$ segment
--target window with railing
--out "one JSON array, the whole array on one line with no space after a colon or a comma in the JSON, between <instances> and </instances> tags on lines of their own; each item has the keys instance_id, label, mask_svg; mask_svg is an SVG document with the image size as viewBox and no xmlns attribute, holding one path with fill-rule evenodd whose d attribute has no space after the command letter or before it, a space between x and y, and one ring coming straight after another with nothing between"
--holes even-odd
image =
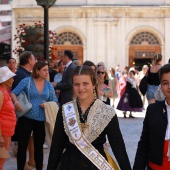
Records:
<instances>
[{"instance_id":1,"label":"window with railing","mask_svg":"<svg viewBox=\"0 0 170 170\"><path fill-rule=\"evenodd\" d=\"M158 39L153 33L147 32L139 32L141 33L137 33L132 39L130 44L133 45L142 45L143 42L147 42L149 46L150 45L159 45L160 44Z\"/></svg>"},{"instance_id":2,"label":"window with railing","mask_svg":"<svg viewBox=\"0 0 170 170\"><path fill-rule=\"evenodd\" d=\"M63 55L63 51L58 51L57 53L58 57L62 57ZM72 52L73 54L73 58L78 58L78 52L76 51L77 52Z\"/></svg>"},{"instance_id":3,"label":"window with railing","mask_svg":"<svg viewBox=\"0 0 170 170\"><path fill-rule=\"evenodd\" d=\"M60 33L57 38L57 40L53 43L56 45L64 45L65 42L70 42L71 45L82 45L82 42L79 36L78 37L75 33L69 32L62 32L64 33Z\"/></svg>"},{"instance_id":4,"label":"window with railing","mask_svg":"<svg viewBox=\"0 0 170 170\"><path fill-rule=\"evenodd\" d=\"M150 58L154 56L155 54L155 52L153 51L135 51L135 56L133 57L138 58L143 57L147 58Z\"/></svg>"}]
</instances>

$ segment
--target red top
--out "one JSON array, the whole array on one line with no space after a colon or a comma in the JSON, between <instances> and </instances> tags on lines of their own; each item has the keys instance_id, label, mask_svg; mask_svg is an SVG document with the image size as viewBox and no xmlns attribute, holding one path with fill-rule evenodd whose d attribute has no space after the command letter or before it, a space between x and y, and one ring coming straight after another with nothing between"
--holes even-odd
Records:
<instances>
[{"instance_id":1,"label":"red top","mask_svg":"<svg viewBox=\"0 0 170 170\"><path fill-rule=\"evenodd\" d=\"M119 95L120 99L122 95L125 91L126 87L126 79L125 78L121 76L119 80L119 92L120 90Z\"/></svg>"},{"instance_id":2,"label":"red top","mask_svg":"<svg viewBox=\"0 0 170 170\"><path fill-rule=\"evenodd\" d=\"M150 165L151 169L156 170L170 170L170 161L168 161L167 153L168 151L168 147L169 141L165 140L164 145L163 160L162 166L157 165L152 163L153 162L149 162L149 167Z\"/></svg>"},{"instance_id":3,"label":"red top","mask_svg":"<svg viewBox=\"0 0 170 170\"><path fill-rule=\"evenodd\" d=\"M2 135L7 136L12 136L14 133L14 131L16 123L16 116L14 111L15 109L11 99L8 92L6 91L0 86L0 90L3 92L4 98L1 110L0 111L0 123L2 134Z\"/></svg>"}]
</instances>

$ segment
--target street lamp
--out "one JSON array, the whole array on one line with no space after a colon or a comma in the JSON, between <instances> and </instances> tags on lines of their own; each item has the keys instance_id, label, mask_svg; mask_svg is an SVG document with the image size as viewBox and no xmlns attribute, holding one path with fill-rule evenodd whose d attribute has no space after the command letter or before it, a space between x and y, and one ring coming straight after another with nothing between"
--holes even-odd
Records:
<instances>
[{"instance_id":1,"label":"street lamp","mask_svg":"<svg viewBox=\"0 0 170 170\"><path fill-rule=\"evenodd\" d=\"M38 5L43 7L44 11L44 57L47 61L49 65L49 29L48 14L48 9L54 4L56 0L36 0L37 4Z\"/></svg>"}]
</instances>

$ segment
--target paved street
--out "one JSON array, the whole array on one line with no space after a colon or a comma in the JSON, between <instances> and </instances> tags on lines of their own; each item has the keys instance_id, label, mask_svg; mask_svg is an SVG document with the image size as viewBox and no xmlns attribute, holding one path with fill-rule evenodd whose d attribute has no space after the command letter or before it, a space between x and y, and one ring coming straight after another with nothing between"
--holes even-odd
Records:
<instances>
[{"instance_id":1,"label":"paved street","mask_svg":"<svg viewBox=\"0 0 170 170\"><path fill-rule=\"evenodd\" d=\"M131 165L133 165L134 161L135 153L136 153L137 143L140 137L141 132L142 128L143 119L145 115L145 110L141 113L133 113L133 115L137 118L123 118L123 114L119 111L117 111L117 113L119 120L120 127L122 132L125 143L127 150L128 155L130 160ZM14 157L12 157L6 161L5 165L4 170L15 170L17 169L16 162L16 158ZM48 157L49 151L49 149L44 149L44 170L46 169ZM12 152L10 149L10 153L12 156Z\"/></svg>"}]
</instances>

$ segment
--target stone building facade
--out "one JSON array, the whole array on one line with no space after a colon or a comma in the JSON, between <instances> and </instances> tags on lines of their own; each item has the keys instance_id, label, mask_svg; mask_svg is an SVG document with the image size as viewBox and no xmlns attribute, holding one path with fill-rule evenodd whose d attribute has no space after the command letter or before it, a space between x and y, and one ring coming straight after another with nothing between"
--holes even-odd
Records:
<instances>
[{"instance_id":1,"label":"stone building facade","mask_svg":"<svg viewBox=\"0 0 170 170\"><path fill-rule=\"evenodd\" d=\"M58 39L53 45L58 48L54 53L59 60L64 49L69 49L73 51L75 57L79 58L81 61L90 60L96 63L101 61L105 62L107 67L115 67L118 63L122 67L126 65L131 66L136 65L151 64L152 57L157 53L161 53L163 56L163 63L167 63L170 56L170 0L144 0L140 1L132 0L76 0L71 1L67 0L58 0L53 7L49 8L49 29L55 31L58 35ZM12 31L13 37L16 32L15 28L19 25L23 23L31 24L39 20L43 22L43 8L37 5L35 0L24 1L20 0L13 0L12 11ZM15 48L15 43L13 40L12 44Z\"/></svg>"},{"instance_id":2,"label":"stone building facade","mask_svg":"<svg viewBox=\"0 0 170 170\"><path fill-rule=\"evenodd\" d=\"M0 66L2 66L6 65L6 60L8 60L11 56L11 45L10 47L11 41L11 0L0 0Z\"/></svg>"}]
</instances>

